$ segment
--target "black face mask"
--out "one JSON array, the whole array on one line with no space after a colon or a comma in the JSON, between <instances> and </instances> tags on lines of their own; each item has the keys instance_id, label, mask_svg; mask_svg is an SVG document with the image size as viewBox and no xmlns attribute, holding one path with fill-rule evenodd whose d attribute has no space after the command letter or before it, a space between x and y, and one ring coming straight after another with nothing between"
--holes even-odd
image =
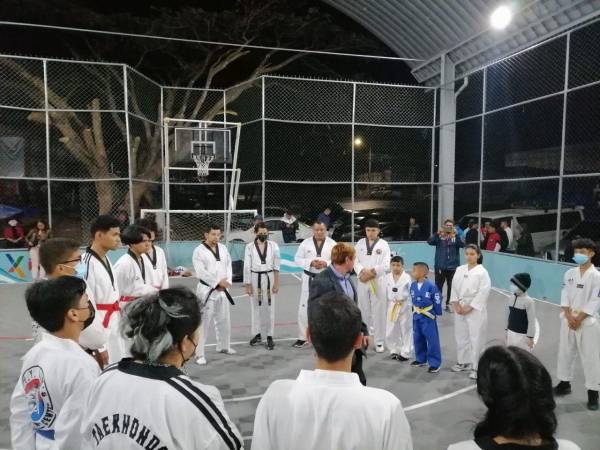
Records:
<instances>
[{"instance_id":1,"label":"black face mask","mask_svg":"<svg viewBox=\"0 0 600 450\"><path fill-rule=\"evenodd\" d=\"M94 320L96 311L91 301L89 299L87 307L89 311L89 317L85 320L83 322L83 326L82 330L84 330L92 324ZM79 309L86 309L84 308L76 308Z\"/></svg>"},{"instance_id":2,"label":"black face mask","mask_svg":"<svg viewBox=\"0 0 600 450\"><path fill-rule=\"evenodd\" d=\"M261 234L262 235L257 235L257 239L262 242L265 242L267 240L268 236L269 235L265 235Z\"/></svg>"},{"instance_id":3,"label":"black face mask","mask_svg":"<svg viewBox=\"0 0 600 450\"><path fill-rule=\"evenodd\" d=\"M182 367L190 360L195 353L198 345L198 343L194 342L194 341L191 336L187 336L194 346L194 350L189 358L185 358L185 356L184 356L180 346L179 345L179 349L182 359Z\"/></svg>"}]
</instances>

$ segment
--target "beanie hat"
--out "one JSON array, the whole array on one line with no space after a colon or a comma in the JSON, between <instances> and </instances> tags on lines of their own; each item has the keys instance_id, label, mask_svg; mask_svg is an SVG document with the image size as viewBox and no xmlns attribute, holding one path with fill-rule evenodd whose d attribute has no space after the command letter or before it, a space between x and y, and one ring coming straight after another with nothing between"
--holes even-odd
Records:
<instances>
[{"instance_id":1,"label":"beanie hat","mask_svg":"<svg viewBox=\"0 0 600 450\"><path fill-rule=\"evenodd\" d=\"M531 284L531 278L530 274L526 273L517 273L509 280L514 284L524 292L525 292L530 288Z\"/></svg>"}]
</instances>

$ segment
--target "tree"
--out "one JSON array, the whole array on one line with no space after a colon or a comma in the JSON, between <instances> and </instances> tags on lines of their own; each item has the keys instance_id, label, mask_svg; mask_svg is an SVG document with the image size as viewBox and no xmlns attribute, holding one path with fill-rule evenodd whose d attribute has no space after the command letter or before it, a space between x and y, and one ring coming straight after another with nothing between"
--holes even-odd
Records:
<instances>
[{"instance_id":1,"label":"tree","mask_svg":"<svg viewBox=\"0 0 600 450\"><path fill-rule=\"evenodd\" d=\"M100 13L89 6L75 5L66 0L57 0L42 4L31 0L18 2L16 20L30 19L32 13L45 20L40 21L99 29L227 42L236 42L248 45L255 43L284 47L346 51L382 52L384 47L367 33L345 29L338 25L331 13L315 1L237 0L228 7L210 9L187 5L177 9L165 7L151 10L149 14L137 15L132 12ZM180 99L170 90L165 90L163 110L166 117L213 120L224 114L235 114L235 102L250 86L247 81L282 70L302 58L307 59L306 54L271 50L257 51L248 48L136 38L125 38L92 34L51 32L59 54L67 54L78 59L92 59L98 61L118 61L129 65L164 85L207 88L242 83L227 91L227 112L223 100L211 101L207 90L195 98L191 90L186 91ZM140 121L143 125L127 136L126 122L122 114L90 112L84 121L81 114L50 112L50 126L61 134L59 140L70 155L83 166L95 183L100 214L114 211L121 199L115 199L110 176L110 155L104 139L107 120L112 120L121 132L124 139L130 139L132 177L148 180L160 180L162 168L161 153L161 127L149 121ZM119 65L98 71L97 66L83 65L86 75L85 83L93 87L92 91L101 93L89 99L88 108L92 110L117 110L121 100L115 92L115 80L122 79ZM44 93L44 80L17 60L1 58L0 63L19 77L21 88L25 95ZM62 110L74 110L71 98L48 87L49 107ZM129 88L129 110L139 116L148 116L142 92ZM134 183L133 205L136 212L147 191L146 183ZM45 118L43 113L35 112L28 117L31 121L42 124ZM77 80L65 80L77 91ZM160 104L156 103L155 118L159 117ZM85 18L85 23L77 24L77 18ZM114 72L114 77L105 75L107 70Z\"/></svg>"}]
</instances>

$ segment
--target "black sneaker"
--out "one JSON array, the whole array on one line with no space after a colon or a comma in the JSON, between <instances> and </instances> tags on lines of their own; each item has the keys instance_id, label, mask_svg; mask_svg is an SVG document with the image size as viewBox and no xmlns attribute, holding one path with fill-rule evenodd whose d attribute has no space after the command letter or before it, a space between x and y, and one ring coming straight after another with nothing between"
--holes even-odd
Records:
<instances>
[{"instance_id":1,"label":"black sneaker","mask_svg":"<svg viewBox=\"0 0 600 450\"><path fill-rule=\"evenodd\" d=\"M392 360L398 360L398 359L400 355L396 354L397 353L392 353L390 357L391 357Z\"/></svg>"},{"instance_id":2,"label":"black sneaker","mask_svg":"<svg viewBox=\"0 0 600 450\"><path fill-rule=\"evenodd\" d=\"M571 393L571 386L570 382L566 381L560 381L554 388L553 390L555 395L558 396L563 396Z\"/></svg>"},{"instance_id":3,"label":"black sneaker","mask_svg":"<svg viewBox=\"0 0 600 450\"><path fill-rule=\"evenodd\" d=\"M438 373L440 371L440 367L429 367L428 369L428 373Z\"/></svg>"},{"instance_id":4,"label":"black sneaker","mask_svg":"<svg viewBox=\"0 0 600 450\"><path fill-rule=\"evenodd\" d=\"M307 341L301 340L297 340L292 346L292 347L297 348L301 348L305 346L306 342Z\"/></svg>"},{"instance_id":5,"label":"black sneaker","mask_svg":"<svg viewBox=\"0 0 600 450\"><path fill-rule=\"evenodd\" d=\"M598 391L590 390L588 390L588 401L587 406L588 410L595 411L599 409L599 395Z\"/></svg>"},{"instance_id":6,"label":"black sneaker","mask_svg":"<svg viewBox=\"0 0 600 450\"><path fill-rule=\"evenodd\" d=\"M415 360L409 365L412 367L424 367L428 364L425 362L419 362Z\"/></svg>"},{"instance_id":7,"label":"black sneaker","mask_svg":"<svg viewBox=\"0 0 600 450\"><path fill-rule=\"evenodd\" d=\"M261 334L259 333L250 340L249 344L250 346L254 346L261 343L262 341Z\"/></svg>"},{"instance_id":8,"label":"black sneaker","mask_svg":"<svg viewBox=\"0 0 600 450\"><path fill-rule=\"evenodd\" d=\"M267 340L266 347L268 350L273 350L275 346L273 339L271 336L267 336Z\"/></svg>"},{"instance_id":9,"label":"black sneaker","mask_svg":"<svg viewBox=\"0 0 600 450\"><path fill-rule=\"evenodd\" d=\"M398 361L404 362L409 360L410 359L402 356L403 355L398 355L397 358Z\"/></svg>"}]
</instances>

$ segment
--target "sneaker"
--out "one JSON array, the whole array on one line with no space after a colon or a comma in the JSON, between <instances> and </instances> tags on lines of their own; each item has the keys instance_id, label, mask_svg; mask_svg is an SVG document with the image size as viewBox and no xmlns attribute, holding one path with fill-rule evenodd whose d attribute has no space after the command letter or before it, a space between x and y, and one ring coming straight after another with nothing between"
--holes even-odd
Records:
<instances>
[{"instance_id":1,"label":"sneaker","mask_svg":"<svg viewBox=\"0 0 600 450\"><path fill-rule=\"evenodd\" d=\"M429 367L428 369L428 373L438 373L440 371L440 367Z\"/></svg>"},{"instance_id":2,"label":"sneaker","mask_svg":"<svg viewBox=\"0 0 600 450\"><path fill-rule=\"evenodd\" d=\"M561 381L554 387L553 391L556 396L561 396L566 395L571 393L571 386L570 382L566 381Z\"/></svg>"},{"instance_id":3,"label":"sneaker","mask_svg":"<svg viewBox=\"0 0 600 450\"><path fill-rule=\"evenodd\" d=\"M467 371L471 369L471 365L468 363L463 364L457 363L450 369L454 372L458 372Z\"/></svg>"},{"instance_id":4,"label":"sneaker","mask_svg":"<svg viewBox=\"0 0 600 450\"><path fill-rule=\"evenodd\" d=\"M588 401L587 406L588 410L595 411L599 409L599 395L598 391L590 390L588 390Z\"/></svg>"},{"instance_id":5,"label":"sneaker","mask_svg":"<svg viewBox=\"0 0 600 450\"><path fill-rule=\"evenodd\" d=\"M477 380L477 371L475 370L471 370L469 376L470 379Z\"/></svg>"},{"instance_id":6,"label":"sneaker","mask_svg":"<svg viewBox=\"0 0 600 450\"><path fill-rule=\"evenodd\" d=\"M384 352L384 345L382 344L377 344L375 350L378 353L380 353Z\"/></svg>"},{"instance_id":7,"label":"sneaker","mask_svg":"<svg viewBox=\"0 0 600 450\"><path fill-rule=\"evenodd\" d=\"M230 355L234 355L238 352L231 348L228 349L224 349L220 350L220 353Z\"/></svg>"},{"instance_id":8,"label":"sneaker","mask_svg":"<svg viewBox=\"0 0 600 450\"><path fill-rule=\"evenodd\" d=\"M425 362L419 362L415 360L409 365L412 367L424 367L428 364Z\"/></svg>"},{"instance_id":9,"label":"sneaker","mask_svg":"<svg viewBox=\"0 0 600 450\"><path fill-rule=\"evenodd\" d=\"M269 350L273 350L275 346L273 339L271 336L268 336L267 339L266 348Z\"/></svg>"},{"instance_id":10,"label":"sneaker","mask_svg":"<svg viewBox=\"0 0 600 450\"><path fill-rule=\"evenodd\" d=\"M198 359L197 357L196 363L199 365L206 365L207 363L206 359L204 358L206 357L199 357Z\"/></svg>"},{"instance_id":11,"label":"sneaker","mask_svg":"<svg viewBox=\"0 0 600 450\"><path fill-rule=\"evenodd\" d=\"M305 346L306 345L306 341L302 340L297 340L292 346L292 347L297 348L301 348Z\"/></svg>"},{"instance_id":12,"label":"sneaker","mask_svg":"<svg viewBox=\"0 0 600 450\"><path fill-rule=\"evenodd\" d=\"M249 345L252 346L256 345L262 342L261 334L259 333L250 340Z\"/></svg>"},{"instance_id":13,"label":"sneaker","mask_svg":"<svg viewBox=\"0 0 600 450\"><path fill-rule=\"evenodd\" d=\"M398 361L404 362L409 360L409 358L407 358L401 355L398 355L397 358Z\"/></svg>"},{"instance_id":14,"label":"sneaker","mask_svg":"<svg viewBox=\"0 0 600 450\"><path fill-rule=\"evenodd\" d=\"M393 353L391 355L391 359L394 360L398 360L400 356L399 354Z\"/></svg>"}]
</instances>

